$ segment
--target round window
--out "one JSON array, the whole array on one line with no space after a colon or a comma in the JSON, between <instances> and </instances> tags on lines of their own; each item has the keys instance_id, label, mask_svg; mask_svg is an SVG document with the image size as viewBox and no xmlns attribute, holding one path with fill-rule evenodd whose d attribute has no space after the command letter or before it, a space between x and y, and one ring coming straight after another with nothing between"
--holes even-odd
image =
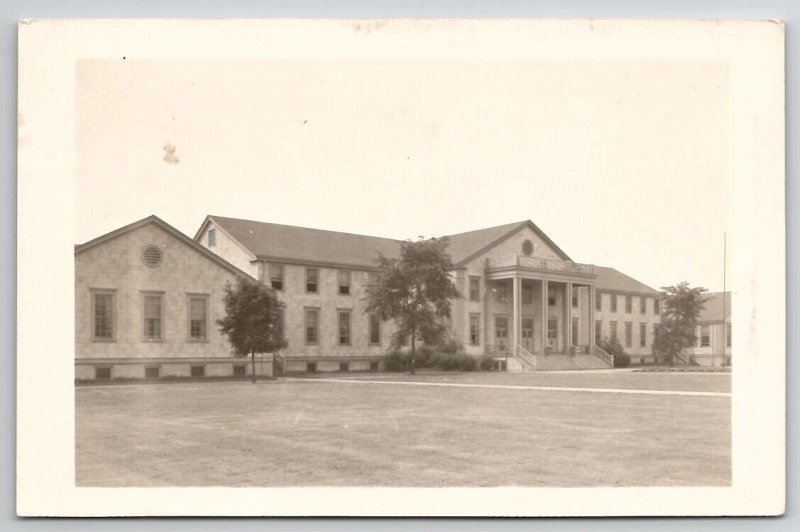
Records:
<instances>
[{"instance_id":1,"label":"round window","mask_svg":"<svg viewBox=\"0 0 800 532\"><path fill-rule=\"evenodd\" d=\"M159 265L162 259L162 251L157 247L152 245L147 247L146 247L143 253L143 260L146 265L150 267L155 267Z\"/></svg>"},{"instance_id":2,"label":"round window","mask_svg":"<svg viewBox=\"0 0 800 532\"><path fill-rule=\"evenodd\" d=\"M527 239L523 241L522 246L522 250L524 255L529 256L533 253L533 243L528 239Z\"/></svg>"}]
</instances>

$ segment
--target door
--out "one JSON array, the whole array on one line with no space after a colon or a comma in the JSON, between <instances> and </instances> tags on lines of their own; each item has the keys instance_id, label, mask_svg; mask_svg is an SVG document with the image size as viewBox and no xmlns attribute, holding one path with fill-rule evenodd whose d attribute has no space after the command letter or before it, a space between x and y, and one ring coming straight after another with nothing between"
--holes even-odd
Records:
<instances>
[{"instance_id":1,"label":"door","mask_svg":"<svg viewBox=\"0 0 800 532\"><path fill-rule=\"evenodd\" d=\"M496 316L495 319L495 341L494 339L495 349L499 352L505 351L508 345L508 318L503 316Z\"/></svg>"},{"instance_id":2,"label":"door","mask_svg":"<svg viewBox=\"0 0 800 532\"><path fill-rule=\"evenodd\" d=\"M558 330L558 319L548 319L547 336L547 345L548 349L553 350L557 350L558 338L559 335Z\"/></svg>"},{"instance_id":3,"label":"door","mask_svg":"<svg viewBox=\"0 0 800 532\"><path fill-rule=\"evenodd\" d=\"M522 321L521 339L522 345L527 351L533 353L534 349L533 340L533 332L534 318L523 318Z\"/></svg>"}]
</instances>

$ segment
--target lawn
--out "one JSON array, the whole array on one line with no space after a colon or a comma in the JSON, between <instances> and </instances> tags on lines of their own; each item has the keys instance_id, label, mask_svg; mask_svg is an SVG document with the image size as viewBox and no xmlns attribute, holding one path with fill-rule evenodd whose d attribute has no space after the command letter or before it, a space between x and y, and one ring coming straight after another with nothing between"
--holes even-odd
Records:
<instances>
[{"instance_id":1,"label":"lawn","mask_svg":"<svg viewBox=\"0 0 800 532\"><path fill-rule=\"evenodd\" d=\"M714 486L731 485L730 398L725 396L655 395L503 388L374 384L368 380L493 385L730 392L730 376L608 372L561 374L484 374L347 376L355 381L329 382L317 379L282 379L266 382L208 382L86 387L76 388L76 481L78 486Z\"/></svg>"}]
</instances>

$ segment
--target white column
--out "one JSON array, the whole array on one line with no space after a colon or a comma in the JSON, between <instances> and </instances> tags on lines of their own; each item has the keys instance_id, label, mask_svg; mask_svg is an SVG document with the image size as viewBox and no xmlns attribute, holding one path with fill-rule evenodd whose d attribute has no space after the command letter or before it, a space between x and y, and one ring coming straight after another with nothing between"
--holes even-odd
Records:
<instances>
[{"instance_id":1,"label":"white column","mask_svg":"<svg viewBox=\"0 0 800 532\"><path fill-rule=\"evenodd\" d=\"M564 322L563 326L564 334L564 352L569 353L571 345L572 335L571 337L572 321L572 283L567 281L565 284L564 294L565 298L564 307Z\"/></svg>"},{"instance_id":2,"label":"white column","mask_svg":"<svg viewBox=\"0 0 800 532\"><path fill-rule=\"evenodd\" d=\"M541 322L542 353L545 353L547 349L547 341L548 309L548 280L542 280L541 305L542 303Z\"/></svg>"},{"instance_id":3,"label":"white column","mask_svg":"<svg viewBox=\"0 0 800 532\"><path fill-rule=\"evenodd\" d=\"M510 346L511 351L510 352L512 355L516 353L517 346L520 342L519 339L521 327L521 279L515 276L513 279L512 304L512 320Z\"/></svg>"},{"instance_id":4,"label":"white column","mask_svg":"<svg viewBox=\"0 0 800 532\"><path fill-rule=\"evenodd\" d=\"M590 285L589 288L589 330L589 352L594 353L596 331L595 330L595 319L596 297L596 293L594 285Z\"/></svg>"}]
</instances>

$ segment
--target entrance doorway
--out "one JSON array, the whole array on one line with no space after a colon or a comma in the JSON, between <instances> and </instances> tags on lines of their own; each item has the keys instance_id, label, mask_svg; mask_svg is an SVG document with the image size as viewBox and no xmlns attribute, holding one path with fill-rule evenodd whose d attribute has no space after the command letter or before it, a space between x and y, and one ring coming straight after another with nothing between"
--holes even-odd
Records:
<instances>
[{"instance_id":1,"label":"entrance doorway","mask_svg":"<svg viewBox=\"0 0 800 532\"><path fill-rule=\"evenodd\" d=\"M559 334L558 319L548 319L547 336L547 345L548 349L552 350L556 350L558 346L558 338Z\"/></svg>"},{"instance_id":2,"label":"entrance doorway","mask_svg":"<svg viewBox=\"0 0 800 532\"><path fill-rule=\"evenodd\" d=\"M504 352L508 346L508 317L504 316L495 316L495 337L494 341L495 345L495 349L499 352Z\"/></svg>"},{"instance_id":3,"label":"entrance doorway","mask_svg":"<svg viewBox=\"0 0 800 532\"><path fill-rule=\"evenodd\" d=\"M521 326L521 339L522 345L527 351L532 353L534 349L533 334L534 318L523 318Z\"/></svg>"}]
</instances>

